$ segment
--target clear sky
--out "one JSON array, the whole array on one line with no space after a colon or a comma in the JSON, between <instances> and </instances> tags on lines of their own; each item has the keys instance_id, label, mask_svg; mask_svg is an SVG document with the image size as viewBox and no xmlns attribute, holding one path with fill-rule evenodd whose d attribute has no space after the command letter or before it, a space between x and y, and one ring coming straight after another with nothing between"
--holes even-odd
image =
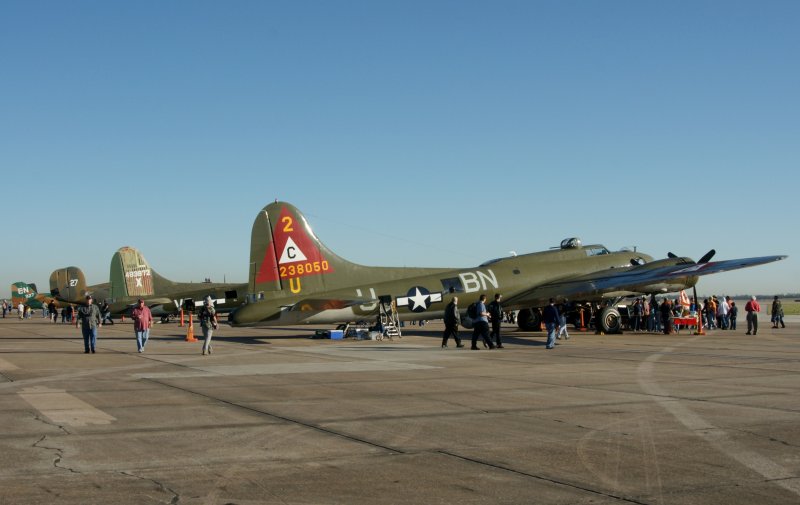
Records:
<instances>
[{"instance_id":1,"label":"clear sky","mask_svg":"<svg viewBox=\"0 0 800 505\"><path fill-rule=\"evenodd\" d=\"M0 155L4 217L0 287L22 279L46 289L51 270L70 265L82 267L90 284L107 282L111 255L123 245L138 247L160 274L175 280L246 281L251 223L259 209L278 197L304 210L317 235L339 255L366 265L471 267L493 257L545 249L573 236L614 249L629 246L661 258L669 251L697 259L713 247L721 259L788 253L784 262L701 278L700 293L734 294L798 292L800 239L795 229L800 157L800 2L794 1L361 1L6 1L0 6Z\"/></svg>"}]
</instances>

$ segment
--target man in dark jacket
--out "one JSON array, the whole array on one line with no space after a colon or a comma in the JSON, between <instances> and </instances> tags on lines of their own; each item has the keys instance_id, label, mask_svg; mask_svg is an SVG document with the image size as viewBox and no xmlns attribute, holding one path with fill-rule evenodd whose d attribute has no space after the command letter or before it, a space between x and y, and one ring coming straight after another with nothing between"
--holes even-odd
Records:
<instances>
[{"instance_id":1,"label":"man in dark jacket","mask_svg":"<svg viewBox=\"0 0 800 505\"><path fill-rule=\"evenodd\" d=\"M549 299L549 305L544 308L543 315L543 321L547 330L547 340L546 349L554 349L556 333L560 326L560 318L558 310L554 303L554 299Z\"/></svg>"},{"instance_id":2,"label":"man in dark jacket","mask_svg":"<svg viewBox=\"0 0 800 505\"><path fill-rule=\"evenodd\" d=\"M493 335L494 337L497 348L503 348L501 340L500 331L502 319L502 309L500 302L502 295L498 293L494 295L494 300L490 302L487 308L491 318L492 331L490 335L490 341Z\"/></svg>"},{"instance_id":3,"label":"man in dark jacket","mask_svg":"<svg viewBox=\"0 0 800 505\"><path fill-rule=\"evenodd\" d=\"M96 353L96 344L98 329L102 324L100 312L97 306L93 304L93 300L91 295L86 295L86 305L82 306L78 309L78 317L81 324L81 329L84 341L85 353Z\"/></svg>"},{"instance_id":4,"label":"man in dark jacket","mask_svg":"<svg viewBox=\"0 0 800 505\"><path fill-rule=\"evenodd\" d=\"M458 335L458 327L460 323L460 316L457 305L458 297L453 297L452 301L445 307L444 320L445 327L443 335L442 348L447 348L447 343L451 335L454 339L458 348L464 347Z\"/></svg>"}]
</instances>

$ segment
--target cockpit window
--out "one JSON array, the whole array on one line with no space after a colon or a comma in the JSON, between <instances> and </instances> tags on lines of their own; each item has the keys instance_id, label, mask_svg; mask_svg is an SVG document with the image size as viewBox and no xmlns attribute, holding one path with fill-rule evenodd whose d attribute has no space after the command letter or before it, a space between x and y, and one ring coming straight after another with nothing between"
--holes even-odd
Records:
<instances>
[{"instance_id":1,"label":"cockpit window","mask_svg":"<svg viewBox=\"0 0 800 505\"><path fill-rule=\"evenodd\" d=\"M456 277L455 278L441 279L442 284L444 292L449 293L461 293L465 291L465 290L460 278Z\"/></svg>"},{"instance_id":2,"label":"cockpit window","mask_svg":"<svg viewBox=\"0 0 800 505\"><path fill-rule=\"evenodd\" d=\"M587 254L587 256L593 256L610 254L610 253L607 248L600 246L596 246L598 247L591 247L585 248L585 250Z\"/></svg>"}]
</instances>

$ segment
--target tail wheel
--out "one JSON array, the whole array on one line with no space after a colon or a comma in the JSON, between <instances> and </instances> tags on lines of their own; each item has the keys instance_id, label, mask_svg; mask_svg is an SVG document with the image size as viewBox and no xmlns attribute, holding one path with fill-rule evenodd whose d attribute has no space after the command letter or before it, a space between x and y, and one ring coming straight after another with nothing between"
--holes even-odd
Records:
<instances>
[{"instance_id":1,"label":"tail wheel","mask_svg":"<svg viewBox=\"0 0 800 505\"><path fill-rule=\"evenodd\" d=\"M604 307L598 315L598 330L607 333L621 333L622 327L622 318L619 311L614 307Z\"/></svg>"},{"instance_id":2,"label":"tail wheel","mask_svg":"<svg viewBox=\"0 0 800 505\"><path fill-rule=\"evenodd\" d=\"M517 316L517 324L520 329L524 331L541 331L541 316L538 310L532 309L521 309Z\"/></svg>"}]
</instances>

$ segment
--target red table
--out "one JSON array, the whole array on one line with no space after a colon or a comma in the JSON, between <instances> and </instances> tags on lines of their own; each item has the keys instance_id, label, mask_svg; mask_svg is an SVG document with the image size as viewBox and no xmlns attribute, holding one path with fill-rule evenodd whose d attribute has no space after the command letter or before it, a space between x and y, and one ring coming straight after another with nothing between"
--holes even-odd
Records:
<instances>
[{"instance_id":1,"label":"red table","mask_svg":"<svg viewBox=\"0 0 800 505\"><path fill-rule=\"evenodd\" d=\"M673 326L678 333L677 325L688 326L697 326L698 322L697 318L693 316L687 316L683 317L673 317Z\"/></svg>"}]
</instances>

